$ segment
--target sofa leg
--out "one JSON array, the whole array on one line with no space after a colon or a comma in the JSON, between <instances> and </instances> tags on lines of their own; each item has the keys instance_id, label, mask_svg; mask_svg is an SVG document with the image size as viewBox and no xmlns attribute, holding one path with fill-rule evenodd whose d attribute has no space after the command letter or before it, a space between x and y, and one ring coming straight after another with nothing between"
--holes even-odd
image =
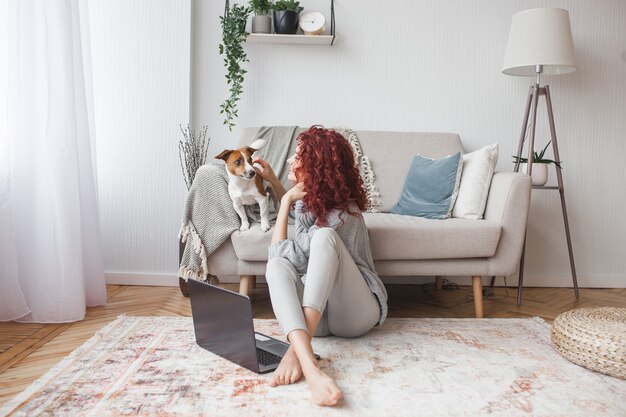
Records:
<instances>
[{"instance_id":1,"label":"sofa leg","mask_svg":"<svg viewBox=\"0 0 626 417\"><path fill-rule=\"evenodd\" d=\"M240 275L239 294L248 296L251 283L252 279L256 276L250 275Z\"/></svg>"},{"instance_id":2,"label":"sofa leg","mask_svg":"<svg viewBox=\"0 0 626 417\"><path fill-rule=\"evenodd\" d=\"M473 296L474 296L475 312L476 318L483 318L483 305L482 282L482 276L472 276Z\"/></svg>"},{"instance_id":3,"label":"sofa leg","mask_svg":"<svg viewBox=\"0 0 626 417\"><path fill-rule=\"evenodd\" d=\"M439 290L443 289L443 277L441 276L437 276L435 277L436 281L436 289Z\"/></svg>"}]
</instances>

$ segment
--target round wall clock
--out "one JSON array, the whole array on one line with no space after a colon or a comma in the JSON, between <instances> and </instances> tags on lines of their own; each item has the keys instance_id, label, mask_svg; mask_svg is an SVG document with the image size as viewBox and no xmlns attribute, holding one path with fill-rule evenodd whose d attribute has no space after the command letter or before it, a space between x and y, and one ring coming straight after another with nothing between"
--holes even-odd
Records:
<instances>
[{"instance_id":1,"label":"round wall clock","mask_svg":"<svg viewBox=\"0 0 626 417\"><path fill-rule=\"evenodd\" d=\"M301 29L302 29L305 35L318 35L322 33L325 29L325 25L326 21L324 14L320 12L314 11L311 11L300 14L299 25Z\"/></svg>"}]
</instances>

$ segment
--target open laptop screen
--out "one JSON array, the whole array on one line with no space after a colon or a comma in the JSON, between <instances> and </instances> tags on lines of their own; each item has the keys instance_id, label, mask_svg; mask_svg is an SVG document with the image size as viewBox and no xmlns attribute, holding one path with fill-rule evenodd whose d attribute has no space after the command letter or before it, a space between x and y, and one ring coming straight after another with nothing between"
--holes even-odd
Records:
<instances>
[{"instance_id":1,"label":"open laptop screen","mask_svg":"<svg viewBox=\"0 0 626 417\"><path fill-rule=\"evenodd\" d=\"M257 358L251 307L249 298L240 294L191 279L189 279L189 287L192 312L195 334L198 345L220 356L255 372L259 371Z\"/></svg>"}]
</instances>

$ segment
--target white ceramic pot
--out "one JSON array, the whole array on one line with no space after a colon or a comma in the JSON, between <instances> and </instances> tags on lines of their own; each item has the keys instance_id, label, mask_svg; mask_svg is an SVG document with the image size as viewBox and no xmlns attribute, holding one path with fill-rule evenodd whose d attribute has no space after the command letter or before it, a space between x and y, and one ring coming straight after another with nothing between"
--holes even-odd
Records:
<instances>
[{"instance_id":1,"label":"white ceramic pot","mask_svg":"<svg viewBox=\"0 0 626 417\"><path fill-rule=\"evenodd\" d=\"M532 165L532 176L531 180L533 186L542 186L546 184L548 179L548 165L550 164L544 163L540 163L534 162ZM520 172L527 173L527 163L520 163Z\"/></svg>"},{"instance_id":2,"label":"white ceramic pot","mask_svg":"<svg viewBox=\"0 0 626 417\"><path fill-rule=\"evenodd\" d=\"M267 34L271 33L271 16L252 16L252 33L267 33Z\"/></svg>"}]
</instances>

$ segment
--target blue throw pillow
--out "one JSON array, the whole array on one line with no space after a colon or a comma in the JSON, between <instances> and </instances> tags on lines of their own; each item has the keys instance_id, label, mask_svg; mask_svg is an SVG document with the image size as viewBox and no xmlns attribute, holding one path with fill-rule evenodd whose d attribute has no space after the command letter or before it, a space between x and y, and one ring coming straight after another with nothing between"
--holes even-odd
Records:
<instances>
[{"instance_id":1,"label":"blue throw pillow","mask_svg":"<svg viewBox=\"0 0 626 417\"><path fill-rule=\"evenodd\" d=\"M419 155L414 157L406 179L400 199L392 209L390 213L415 216L433 219L445 219L450 217L459 188L462 166L462 156L460 152L450 156L436 160Z\"/></svg>"}]
</instances>

